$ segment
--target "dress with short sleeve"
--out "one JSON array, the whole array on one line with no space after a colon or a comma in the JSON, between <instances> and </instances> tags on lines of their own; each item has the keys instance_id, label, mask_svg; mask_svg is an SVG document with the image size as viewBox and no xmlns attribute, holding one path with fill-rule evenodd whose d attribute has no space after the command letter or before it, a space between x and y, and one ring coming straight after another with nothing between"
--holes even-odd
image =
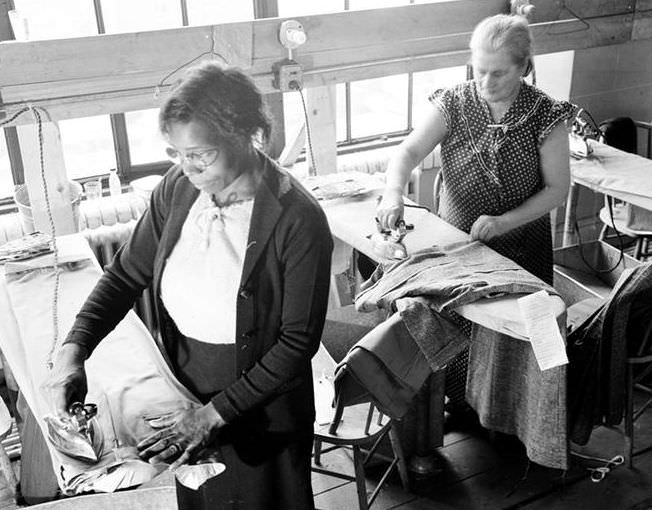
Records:
<instances>
[{"instance_id":1,"label":"dress with short sleeve","mask_svg":"<svg viewBox=\"0 0 652 510\"><path fill-rule=\"evenodd\" d=\"M576 107L566 101L556 101L535 87L523 82L517 96L499 123L494 122L486 102L479 96L474 81L468 81L454 87L435 91L428 99L441 110L448 127L448 135L441 145L443 186L441 192L439 213L443 219L467 233L480 215L499 215L515 208L542 189L543 185L538 150L543 141L556 125L571 117ZM552 246L549 214L487 242L490 247L509 258L548 283L552 283Z\"/></svg>"}]
</instances>

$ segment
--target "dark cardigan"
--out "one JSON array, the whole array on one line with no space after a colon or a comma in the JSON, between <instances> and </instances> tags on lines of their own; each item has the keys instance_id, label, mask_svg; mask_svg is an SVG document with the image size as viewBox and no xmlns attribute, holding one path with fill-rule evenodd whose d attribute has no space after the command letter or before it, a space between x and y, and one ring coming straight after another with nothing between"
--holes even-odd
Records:
<instances>
[{"instance_id":1,"label":"dark cardigan","mask_svg":"<svg viewBox=\"0 0 652 510\"><path fill-rule=\"evenodd\" d=\"M317 202L294 178L261 153L263 164L262 180L255 197L247 247L236 306L236 381L210 400L228 424L243 416L255 421L260 431L275 432L311 432L314 419L313 393L310 360L318 348L328 301L332 240L325 215ZM160 293L160 282L165 263L178 238L189 210L199 192L184 176L180 167L173 167L153 192L149 207L137 224L132 235L107 268L78 315L66 341L83 345L90 352L121 320L144 289L151 284L159 318L164 316ZM167 360L171 339L162 331L162 351Z\"/></svg>"}]
</instances>

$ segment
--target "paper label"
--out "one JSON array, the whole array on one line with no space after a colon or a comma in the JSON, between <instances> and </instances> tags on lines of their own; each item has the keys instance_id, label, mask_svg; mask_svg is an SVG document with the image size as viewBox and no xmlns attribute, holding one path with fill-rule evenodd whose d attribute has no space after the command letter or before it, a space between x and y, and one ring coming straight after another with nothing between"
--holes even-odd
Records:
<instances>
[{"instance_id":1,"label":"paper label","mask_svg":"<svg viewBox=\"0 0 652 510\"><path fill-rule=\"evenodd\" d=\"M568 363L564 341L562 337L554 314L550 297L545 290L537 292L518 299L519 308L537 361L541 371Z\"/></svg>"}]
</instances>

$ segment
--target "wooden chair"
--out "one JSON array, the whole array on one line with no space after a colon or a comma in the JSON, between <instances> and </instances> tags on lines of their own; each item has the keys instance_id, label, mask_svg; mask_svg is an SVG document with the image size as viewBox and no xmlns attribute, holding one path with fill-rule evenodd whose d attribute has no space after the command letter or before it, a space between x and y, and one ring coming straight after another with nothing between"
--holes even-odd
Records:
<instances>
[{"instance_id":1,"label":"wooden chair","mask_svg":"<svg viewBox=\"0 0 652 510\"><path fill-rule=\"evenodd\" d=\"M642 333L633 354L628 357L626 363L626 395L624 419L625 455L629 467L633 467L634 445L634 423L644 412L652 406L652 383L649 378L652 373L652 320L647 325L637 324L633 326ZM634 390L639 390L647 394L648 398L642 405L635 409L634 404ZM635 453L639 454L652 449L652 446L646 446Z\"/></svg>"},{"instance_id":2,"label":"wooden chair","mask_svg":"<svg viewBox=\"0 0 652 510\"><path fill-rule=\"evenodd\" d=\"M313 471L319 473L356 482L359 510L367 510L372 505L392 471L397 467L404 490L409 490L407 466L394 421L377 409L373 402L369 402L355 405L347 405L339 395L335 395L335 405L331 421L327 423L315 423L314 434L314 460ZM365 466L375 457L384 460L388 459L378 453L378 448L385 437L390 439L392 456L377 485L368 497L367 492ZM322 455L340 448L347 448L352 451L354 476L325 468L322 463ZM333 373L337 365L321 344L317 357L322 361L314 362L316 373L328 364L332 367L327 373ZM317 405L328 405L328 403L317 401ZM332 445L324 449L323 443ZM318 411L318 416L325 413Z\"/></svg>"},{"instance_id":3,"label":"wooden chair","mask_svg":"<svg viewBox=\"0 0 652 510\"><path fill-rule=\"evenodd\" d=\"M345 364L347 353L365 334L373 329L382 319L379 315L359 313L350 305L329 312L322 337L322 343L312 362L315 380L317 417L331 416L329 420L315 421L314 434L314 456L313 471L335 477L356 482L359 509L366 510L372 505L393 470L397 469L404 489L409 490L407 466L394 420L379 411L372 395L356 385L356 395L353 399L347 391L339 391L347 385L337 384L337 391L331 386L335 405L319 391L319 385L324 383L324 377L332 382L338 364L329 353L325 346L339 359L345 357L339 368L338 379L352 377ZM340 448L352 450L354 475L326 468L322 463L322 455ZM367 495L365 466L373 459L389 462L371 496ZM390 458L379 453L379 447L384 438L389 438L392 453ZM324 444L331 445L324 448Z\"/></svg>"}]
</instances>

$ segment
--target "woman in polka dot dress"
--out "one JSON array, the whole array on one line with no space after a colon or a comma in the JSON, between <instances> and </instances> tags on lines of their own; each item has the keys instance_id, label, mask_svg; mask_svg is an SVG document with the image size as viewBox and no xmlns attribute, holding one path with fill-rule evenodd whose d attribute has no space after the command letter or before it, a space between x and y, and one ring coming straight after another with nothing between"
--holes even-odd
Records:
<instances>
[{"instance_id":1,"label":"woman in polka dot dress","mask_svg":"<svg viewBox=\"0 0 652 510\"><path fill-rule=\"evenodd\" d=\"M376 214L383 228L392 228L403 213L403 190L412 169L441 142L443 187L441 193L439 214L443 219L511 259L548 283L552 283L552 253L549 211L562 204L566 197L570 180L567 133L564 121L572 115L574 108L570 103L557 101L522 80L532 67L531 41L527 21L519 16L497 15L484 20L476 27L471 42L474 79L448 89L437 90L429 97L433 107L423 124L413 131L401 145L388 166L386 188Z\"/></svg>"},{"instance_id":2,"label":"woman in polka dot dress","mask_svg":"<svg viewBox=\"0 0 652 510\"><path fill-rule=\"evenodd\" d=\"M517 263L546 282L552 284L552 245L549 211L564 203L570 182L568 138L565 121L571 117L575 109L570 103L555 100L522 79L532 68L531 37L526 19L516 16L498 15L482 20L475 29L470 44L474 79L447 89L436 90L429 98L432 105L424 123L413 131L400 146L388 165L386 186L376 214L382 227L391 229L403 215L403 190L413 168L441 142L443 187L441 191L439 216ZM536 364L527 343L499 340L496 333L475 326L471 346L466 397L480 415L482 425L504 432L521 431L535 425L536 419L525 425L504 410L514 411L513 395L520 390L513 372L537 374ZM524 408L520 414L526 416L538 411ZM549 374L553 384L561 384L554 374ZM447 373L447 393L451 394Z\"/></svg>"}]
</instances>

